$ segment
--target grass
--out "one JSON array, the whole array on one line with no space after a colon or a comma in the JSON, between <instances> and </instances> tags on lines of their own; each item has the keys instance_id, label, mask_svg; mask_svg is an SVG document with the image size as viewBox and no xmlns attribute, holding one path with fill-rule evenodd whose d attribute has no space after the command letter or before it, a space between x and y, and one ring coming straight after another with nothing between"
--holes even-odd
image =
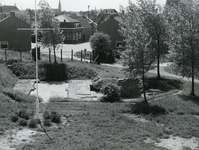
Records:
<instances>
[{"instance_id":1,"label":"grass","mask_svg":"<svg viewBox=\"0 0 199 150\"><path fill-rule=\"evenodd\" d=\"M199 106L190 101L185 101L177 95L171 95L166 98L164 96L157 101L150 101L150 105L164 108L167 113L156 115L149 114L143 115L137 115L148 120L148 121L144 123L140 121L137 121L126 115L130 108L128 103L111 103L89 102L51 102L45 105L45 111L55 111L61 114L65 124L58 124L57 127L45 127L49 135L53 140L52 144L47 137L43 135L39 135L35 136L35 141L30 145L36 149L49 149L47 150L62 149L72 150L81 149L89 150L96 149L114 149L118 150L123 149L144 149L153 150L158 148L152 144L147 144L143 141L149 138L158 141L159 138L167 138L171 135L189 138L193 136L199 138L198 131L199 119L197 119L195 115L199 115ZM165 148L159 148L157 149L162 150ZM24 148L22 144L20 148Z\"/></svg>"}]
</instances>

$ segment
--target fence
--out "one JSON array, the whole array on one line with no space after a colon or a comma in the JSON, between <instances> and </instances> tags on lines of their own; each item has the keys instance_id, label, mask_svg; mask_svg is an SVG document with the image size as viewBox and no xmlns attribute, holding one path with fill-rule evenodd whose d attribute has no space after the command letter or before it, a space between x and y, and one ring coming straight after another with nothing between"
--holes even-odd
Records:
<instances>
[{"instance_id":1,"label":"fence","mask_svg":"<svg viewBox=\"0 0 199 150\"><path fill-rule=\"evenodd\" d=\"M91 63L96 62L99 57L99 56L94 53L95 52L87 51L86 49L78 51L76 50L64 50L64 52L61 48L61 50L56 51L56 57L58 62L63 62L67 60L73 61L76 60L89 62ZM0 61L4 61L6 62L10 60L17 60L23 62L21 61L26 61L35 60L33 56L34 55L36 55L30 51L16 51L4 49L0 49ZM38 53L42 61L48 61L49 63L53 62L54 57L54 53L53 51L49 49L49 51L45 50L45 52L43 49L40 53L41 53L41 57L39 53ZM110 59L109 62L112 62L113 57L111 54L111 57L107 57L106 60Z\"/></svg>"},{"instance_id":2,"label":"fence","mask_svg":"<svg viewBox=\"0 0 199 150\"><path fill-rule=\"evenodd\" d=\"M4 61L6 62L10 60L17 60L22 62L23 61L31 60L32 58L31 53L29 52L25 52L18 50L20 51L16 51L4 49L0 49L0 61Z\"/></svg>"}]
</instances>

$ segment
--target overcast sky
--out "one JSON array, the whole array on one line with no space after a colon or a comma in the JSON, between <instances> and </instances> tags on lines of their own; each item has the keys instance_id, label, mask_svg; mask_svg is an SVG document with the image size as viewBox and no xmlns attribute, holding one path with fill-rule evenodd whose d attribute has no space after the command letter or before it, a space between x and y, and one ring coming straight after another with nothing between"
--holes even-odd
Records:
<instances>
[{"instance_id":1,"label":"overcast sky","mask_svg":"<svg viewBox=\"0 0 199 150\"><path fill-rule=\"evenodd\" d=\"M62 8L62 10L71 11L84 11L88 10L88 5L90 5L90 9L102 9L113 8L117 10L117 11L119 10L119 6L121 5L127 8L129 0L61 0ZM1 3L4 5L12 5L16 4L16 6L20 9L24 9L28 8L33 9L35 8L35 0L0 0L0 4ZM51 8L58 8L58 6L59 0L45 0L50 4ZM156 0L158 4L164 5L166 0ZM36 0L37 4L39 3L40 0ZM131 0L132 2L136 2L136 0ZM38 4L37 6L38 9Z\"/></svg>"}]
</instances>

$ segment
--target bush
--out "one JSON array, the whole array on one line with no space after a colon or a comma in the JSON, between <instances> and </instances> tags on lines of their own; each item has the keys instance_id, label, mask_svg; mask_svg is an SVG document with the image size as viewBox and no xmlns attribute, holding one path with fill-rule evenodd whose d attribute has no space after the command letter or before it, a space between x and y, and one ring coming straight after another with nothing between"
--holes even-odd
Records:
<instances>
[{"instance_id":1,"label":"bush","mask_svg":"<svg viewBox=\"0 0 199 150\"><path fill-rule=\"evenodd\" d=\"M102 102L117 102L121 101L119 91L119 87L113 84L111 85L107 85L102 87L101 90L101 92L105 95L99 100Z\"/></svg>"},{"instance_id":2,"label":"bush","mask_svg":"<svg viewBox=\"0 0 199 150\"><path fill-rule=\"evenodd\" d=\"M17 62L18 63L13 63L11 67L10 68L13 73L14 74L21 79L35 79L36 69L35 63L31 63Z\"/></svg>"},{"instance_id":3,"label":"bush","mask_svg":"<svg viewBox=\"0 0 199 150\"><path fill-rule=\"evenodd\" d=\"M87 79L92 79L97 76L97 73L91 69L83 66L73 65L74 66L70 65L67 65L67 76L69 80L73 79L77 79L81 80L82 78L82 80Z\"/></svg>"},{"instance_id":4,"label":"bush","mask_svg":"<svg viewBox=\"0 0 199 150\"><path fill-rule=\"evenodd\" d=\"M67 68L65 64L59 64L53 63L55 64L44 64L44 68L46 73L46 80L49 81L63 81L67 79L66 68Z\"/></svg>"},{"instance_id":5,"label":"bush","mask_svg":"<svg viewBox=\"0 0 199 150\"><path fill-rule=\"evenodd\" d=\"M47 111L45 111L43 115L43 118L46 119L51 119L51 116L49 112Z\"/></svg>"},{"instance_id":6,"label":"bush","mask_svg":"<svg viewBox=\"0 0 199 150\"><path fill-rule=\"evenodd\" d=\"M100 92L100 91L102 88L103 87L110 85L117 85L117 80L115 79L100 79L95 82L93 82L91 86L89 87L91 87L91 91Z\"/></svg>"},{"instance_id":7,"label":"bush","mask_svg":"<svg viewBox=\"0 0 199 150\"><path fill-rule=\"evenodd\" d=\"M32 118L29 123L28 126L31 128L36 128L37 126L37 120L33 118Z\"/></svg>"},{"instance_id":8,"label":"bush","mask_svg":"<svg viewBox=\"0 0 199 150\"><path fill-rule=\"evenodd\" d=\"M20 119L19 124L21 126L27 126L27 120L23 119Z\"/></svg>"},{"instance_id":9,"label":"bush","mask_svg":"<svg viewBox=\"0 0 199 150\"><path fill-rule=\"evenodd\" d=\"M24 119L27 120L29 119L29 114L24 110L20 111L19 110L18 115L19 117Z\"/></svg>"},{"instance_id":10,"label":"bush","mask_svg":"<svg viewBox=\"0 0 199 150\"><path fill-rule=\"evenodd\" d=\"M166 110L163 108L157 105L152 105L152 106L147 103L143 101L141 102L139 102L135 104L133 104L129 107L131 107L131 113L138 114L146 114L144 115L150 114L155 115L166 114Z\"/></svg>"},{"instance_id":11,"label":"bush","mask_svg":"<svg viewBox=\"0 0 199 150\"><path fill-rule=\"evenodd\" d=\"M51 119L44 119L43 123L45 127L46 126L50 126L51 124Z\"/></svg>"},{"instance_id":12,"label":"bush","mask_svg":"<svg viewBox=\"0 0 199 150\"><path fill-rule=\"evenodd\" d=\"M13 122L17 122L18 120L18 116L17 115L13 115L12 117L11 115L11 121Z\"/></svg>"},{"instance_id":13,"label":"bush","mask_svg":"<svg viewBox=\"0 0 199 150\"><path fill-rule=\"evenodd\" d=\"M61 115L56 113L57 112L51 112L51 121L55 123L61 123Z\"/></svg>"}]
</instances>

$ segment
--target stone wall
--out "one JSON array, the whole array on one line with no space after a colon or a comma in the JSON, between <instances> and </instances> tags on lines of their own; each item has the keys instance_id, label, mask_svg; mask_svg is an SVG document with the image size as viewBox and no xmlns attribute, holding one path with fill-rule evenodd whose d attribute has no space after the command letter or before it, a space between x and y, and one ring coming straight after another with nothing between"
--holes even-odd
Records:
<instances>
[{"instance_id":1,"label":"stone wall","mask_svg":"<svg viewBox=\"0 0 199 150\"><path fill-rule=\"evenodd\" d=\"M124 98L137 98L141 96L141 93L138 86L139 82L137 79L125 79L123 80L119 80L118 85L119 86L120 86L121 97Z\"/></svg>"}]
</instances>

